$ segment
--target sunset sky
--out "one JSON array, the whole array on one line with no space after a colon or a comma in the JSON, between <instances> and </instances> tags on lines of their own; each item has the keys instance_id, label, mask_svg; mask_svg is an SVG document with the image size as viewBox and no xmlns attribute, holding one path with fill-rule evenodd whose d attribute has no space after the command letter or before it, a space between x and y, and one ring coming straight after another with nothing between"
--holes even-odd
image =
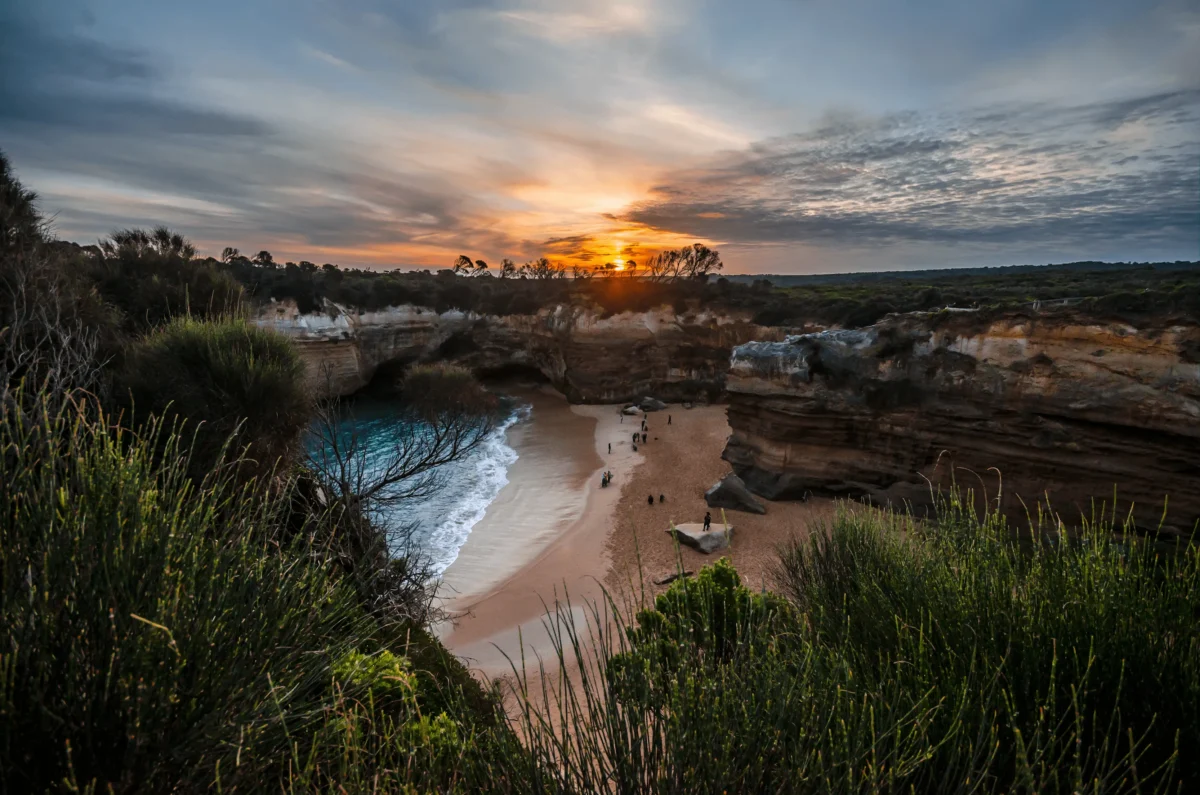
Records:
<instances>
[{"instance_id":1,"label":"sunset sky","mask_svg":"<svg viewBox=\"0 0 1200 795\"><path fill-rule=\"evenodd\" d=\"M1191 0L488 0L7 0L0 11L0 143L25 183L38 191L60 237L88 243L119 227L165 223L195 239L203 254L231 245L285 259L385 267L449 266L460 252L492 262L541 256L599 264L699 240L719 248L730 272L796 273L1105 259L1194 259L1200 257L1200 3Z\"/></svg>"}]
</instances>

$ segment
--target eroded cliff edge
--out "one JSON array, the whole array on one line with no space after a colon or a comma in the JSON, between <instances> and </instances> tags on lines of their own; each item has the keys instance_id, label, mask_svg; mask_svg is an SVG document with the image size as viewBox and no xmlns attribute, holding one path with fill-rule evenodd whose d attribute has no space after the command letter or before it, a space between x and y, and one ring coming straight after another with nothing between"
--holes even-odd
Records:
<instances>
[{"instance_id":1,"label":"eroded cliff edge","mask_svg":"<svg viewBox=\"0 0 1200 795\"><path fill-rule=\"evenodd\" d=\"M714 400L722 395L732 348L749 340L783 339L784 331L750 323L748 316L699 310L680 314L669 308L604 316L586 308L562 305L531 315L496 316L404 306L373 312L358 312L328 304L324 313L301 314L291 301L264 306L255 320L288 336L298 344L315 389L346 396L364 387L379 373L420 361L446 361L459 363L482 375L521 371L538 373L574 402L618 402L653 395L667 401Z\"/></svg>"},{"instance_id":2,"label":"eroded cliff edge","mask_svg":"<svg viewBox=\"0 0 1200 795\"><path fill-rule=\"evenodd\" d=\"M1142 327L1030 314L987 320L969 312L893 316L863 330L832 330L736 347L727 381L731 435L724 456L755 492L771 499L802 497L807 492L866 497L879 503L929 505L933 486L957 483L981 491L981 481L993 501L1002 483L1001 509L1018 519L1046 497L1067 522L1092 512L1092 500L1116 497L1122 513L1133 503L1138 526L1155 529L1163 515L1163 499L1169 495L1164 530L1190 533L1200 514L1200 327L1162 325Z\"/></svg>"}]
</instances>

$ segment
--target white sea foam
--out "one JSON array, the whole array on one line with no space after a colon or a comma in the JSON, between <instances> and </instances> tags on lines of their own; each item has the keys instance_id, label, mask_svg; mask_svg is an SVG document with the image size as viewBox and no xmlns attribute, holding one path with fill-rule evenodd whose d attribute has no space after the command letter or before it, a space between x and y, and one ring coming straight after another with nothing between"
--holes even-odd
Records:
<instances>
[{"instance_id":1,"label":"white sea foam","mask_svg":"<svg viewBox=\"0 0 1200 795\"><path fill-rule=\"evenodd\" d=\"M463 465L455 480L464 488L449 487L447 496L451 504L441 506L442 512L440 522L433 526L427 537L427 551L431 559L433 574L440 575L454 561L474 526L484 518L488 507L508 482L507 470L518 458L516 451L507 444L507 431L513 425L528 418L532 407L525 405L517 408L511 416L498 426Z\"/></svg>"}]
</instances>

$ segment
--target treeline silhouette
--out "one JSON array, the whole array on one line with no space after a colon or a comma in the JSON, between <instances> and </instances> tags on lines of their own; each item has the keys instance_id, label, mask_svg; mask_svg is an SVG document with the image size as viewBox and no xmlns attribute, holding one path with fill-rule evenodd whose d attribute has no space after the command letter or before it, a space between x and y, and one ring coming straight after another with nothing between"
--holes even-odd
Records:
<instances>
[{"instance_id":1,"label":"treeline silhouette","mask_svg":"<svg viewBox=\"0 0 1200 795\"><path fill-rule=\"evenodd\" d=\"M407 303L444 311L455 309L497 315L528 314L563 303L585 306L607 314L669 306L681 314L702 309L749 313L758 324L801 327L807 324L859 327L872 324L891 312L933 311L948 307L973 308L991 312L1034 307L1043 312L1066 310L1131 321L1155 315L1200 319L1200 263L1099 263L905 273L840 275L838 280L780 287L767 278L715 276L722 266L718 252L696 246L662 254L643 265L625 263L623 272L607 267L570 273L567 268L542 258L519 268L506 259L494 270L483 260L462 255L450 268L434 271L378 271L307 262L276 264L266 251L252 258L228 255L225 261L204 260L208 267L230 274L255 300L295 300L303 312L320 311L327 302L369 311Z\"/></svg>"},{"instance_id":2,"label":"treeline silhouette","mask_svg":"<svg viewBox=\"0 0 1200 795\"><path fill-rule=\"evenodd\" d=\"M605 315L670 307L679 315L704 310L746 313L761 325L797 327L809 325L866 326L893 312L935 311L949 307L978 309L984 314L1030 308L1042 313L1071 312L1130 322L1153 316L1200 320L1200 263L1085 263L1024 267L881 274L847 274L781 286L768 278L716 276L722 266L718 252L699 246L664 253L644 264L624 263L623 268L571 269L543 258L519 267L505 259L497 269L464 254L447 269L412 271L351 268L305 261L278 263L267 250L248 257L229 247L221 258L199 258L171 247L172 231L161 229L150 232L127 230L115 233L103 248L58 242L60 255L76 260L108 304L120 308L126 328L148 328L186 302L194 310L220 312L244 298L258 304L291 300L305 313L341 311L336 307L366 311L405 305L497 315L530 314L562 304L584 307Z\"/></svg>"}]
</instances>

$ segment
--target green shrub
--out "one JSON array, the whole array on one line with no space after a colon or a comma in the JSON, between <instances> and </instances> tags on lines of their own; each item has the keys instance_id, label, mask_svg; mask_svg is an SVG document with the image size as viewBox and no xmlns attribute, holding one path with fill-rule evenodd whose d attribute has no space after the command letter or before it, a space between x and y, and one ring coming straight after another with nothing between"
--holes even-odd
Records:
<instances>
[{"instance_id":1,"label":"green shrub","mask_svg":"<svg viewBox=\"0 0 1200 795\"><path fill-rule=\"evenodd\" d=\"M416 690L416 679L408 670L408 661L385 650L375 655L367 655L357 650L351 650L333 664L333 675L339 687L347 691L368 695L377 703L399 704L414 699Z\"/></svg>"},{"instance_id":2,"label":"green shrub","mask_svg":"<svg viewBox=\"0 0 1200 795\"><path fill-rule=\"evenodd\" d=\"M497 404L495 396L486 390L468 369L455 365L439 363L413 366L406 372L401 382L401 394L407 406L419 416L430 419L450 413L460 413L472 416L486 416L495 411Z\"/></svg>"},{"instance_id":3,"label":"green shrub","mask_svg":"<svg viewBox=\"0 0 1200 795\"><path fill-rule=\"evenodd\" d=\"M157 416L182 424L193 443L190 447L193 473L205 473L215 464L227 442L247 452L241 463L253 472L267 473L290 454L311 418L312 407L305 380L304 366L291 342L280 335L231 318L208 322L181 316L133 344L119 384L135 417Z\"/></svg>"},{"instance_id":4,"label":"green shrub","mask_svg":"<svg viewBox=\"0 0 1200 795\"><path fill-rule=\"evenodd\" d=\"M794 623L788 601L771 593L755 594L744 587L736 570L725 557L715 563L704 567L694 579L682 578L655 599L654 608L640 611L635 616L636 625L627 630L631 651L614 657L609 663L609 673L620 692L626 693L646 686L640 679L645 675L670 679L686 658L716 665L727 662L734 657L758 654L776 642L779 635Z\"/></svg>"}]
</instances>

